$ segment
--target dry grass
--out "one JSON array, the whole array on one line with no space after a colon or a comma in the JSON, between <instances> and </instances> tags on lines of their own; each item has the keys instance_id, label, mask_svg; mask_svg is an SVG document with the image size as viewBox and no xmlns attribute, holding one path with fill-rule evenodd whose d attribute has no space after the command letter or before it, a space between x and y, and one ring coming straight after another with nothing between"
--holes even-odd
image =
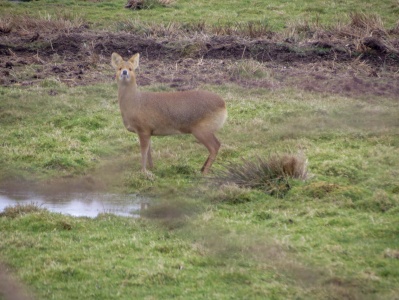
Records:
<instances>
[{"instance_id":1,"label":"dry grass","mask_svg":"<svg viewBox=\"0 0 399 300\"><path fill-rule=\"evenodd\" d=\"M252 38L271 38L274 34L270 26L267 22L261 21L250 21L248 22L237 22L229 24L223 25L216 25L209 28L209 30L212 34L219 35L239 36L243 37Z\"/></svg>"},{"instance_id":2,"label":"dry grass","mask_svg":"<svg viewBox=\"0 0 399 300\"><path fill-rule=\"evenodd\" d=\"M116 23L116 29L131 32L138 34L143 34L149 37L166 38L174 37L182 39L207 41L215 36L230 36L239 37L245 39L266 39L272 42L284 43L285 42L308 43L312 44L322 42L321 47L324 45L335 46L348 49L348 51L367 52L371 50L375 50L379 52L385 52L398 53L398 51L393 43L399 32L399 23L394 29L386 29L379 15L375 14L353 13L349 17L349 21L331 26L325 26L318 22L311 22L304 20L294 23L288 24L287 29L282 32L273 32L269 24L264 21L236 22L225 24L210 25L203 21L188 24L177 22L162 23L156 22L144 22L136 19L132 20L126 20Z\"/></svg>"},{"instance_id":3,"label":"dry grass","mask_svg":"<svg viewBox=\"0 0 399 300\"><path fill-rule=\"evenodd\" d=\"M263 78L270 77L270 73L263 64L255 60L251 59L247 60L240 60L235 62L230 65L229 64L228 70L232 78L241 79L239 78L246 79L259 78L259 79Z\"/></svg>"},{"instance_id":4,"label":"dry grass","mask_svg":"<svg viewBox=\"0 0 399 300\"><path fill-rule=\"evenodd\" d=\"M336 43L357 51L364 52L372 50L399 53L393 42L399 33L399 21L393 29L386 29L379 15L371 13L353 13L348 16L349 20L344 23L338 23L332 26L326 26L317 21L313 22L302 20L288 25L286 30L282 32L273 32L272 28L266 20L234 22L211 25L204 21L189 23L173 22L149 22L130 18L116 23L116 29L145 35L149 37L167 38L172 37L207 40L213 36L233 36L248 39L264 38L274 42L285 42L289 41L302 42L328 41L330 43ZM48 33L62 32L69 33L73 30L87 26L82 16L73 13L61 11L51 15L46 13L4 16L0 18L0 33L16 32L22 35L28 35L34 33L42 35ZM151 7L155 5L169 6L174 4L175 0L136 0L135 3L143 3L144 7Z\"/></svg>"},{"instance_id":5,"label":"dry grass","mask_svg":"<svg viewBox=\"0 0 399 300\"><path fill-rule=\"evenodd\" d=\"M117 29L121 30L132 31L135 33L143 33L149 36L159 37L182 36L186 37L199 36L237 36L245 38L270 38L276 35L271 29L268 24L260 21L258 22L237 22L228 24L208 26L206 22L202 21L195 23L188 23L188 24L177 22L160 23L158 22L144 22L137 19L129 19L122 22L117 22L116 25Z\"/></svg>"},{"instance_id":6,"label":"dry grass","mask_svg":"<svg viewBox=\"0 0 399 300\"><path fill-rule=\"evenodd\" d=\"M326 30L323 28L317 23L313 23L306 20L302 20L295 22L291 22L287 24L287 29L281 34L284 39L288 41L297 42L307 38L317 38Z\"/></svg>"},{"instance_id":7,"label":"dry grass","mask_svg":"<svg viewBox=\"0 0 399 300\"><path fill-rule=\"evenodd\" d=\"M132 32L132 33L137 34L143 35L147 37L155 38L164 37L175 37L180 36L184 34L184 32L182 24L175 22L164 23L148 22L143 22L137 19L128 19L130 20L125 20L121 22L117 22L115 26L116 26L117 30Z\"/></svg>"},{"instance_id":8,"label":"dry grass","mask_svg":"<svg viewBox=\"0 0 399 300\"><path fill-rule=\"evenodd\" d=\"M398 259L399 259L399 249L389 249L389 248L385 250L384 255L385 258Z\"/></svg>"},{"instance_id":9,"label":"dry grass","mask_svg":"<svg viewBox=\"0 0 399 300\"><path fill-rule=\"evenodd\" d=\"M259 157L252 161L243 159L243 164L239 164L231 163L225 166L223 170L217 171L215 176L211 179L221 184L232 184L244 188L252 188L261 190L271 195L282 196L290 189L289 179L291 178L305 180L308 174L306 157L302 154L274 154L269 156L267 160Z\"/></svg>"},{"instance_id":10,"label":"dry grass","mask_svg":"<svg viewBox=\"0 0 399 300\"><path fill-rule=\"evenodd\" d=\"M12 29L13 25L12 24L12 18L10 17L6 17L4 18L0 18L0 33L7 34L5 33L10 33Z\"/></svg>"},{"instance_id":11,"label":"dry grass","mask_svg":"<svg viewBox=\"0 0 399 300\"><path fill-rule=\"evenodd\" d=\"M128 1L125 6L125 8L134 9L134 10L145 9L150 9L154 7L155 6L160 6L167 7L173 5L175 2L175 0L128 0Z\"/></svg>"},{"instance_id":12,"label":"dry grass","mask_svg":"<svg viewBox=\"0 0 399 300\"><path fill-rule=\"evenodd\" d=\"M0 32L4 33L8 33L12 31L16 32L23 35L25 34L29 34L33 32L43 34L41 33L62 32L69 33L73 30L85 26L85 22L82 16L76 15L69 13L59 13L52 15L45 13L46 14L32 15L28 14L18 15L13 15L0 18Z\"/></svg>"},{"instance_id":13,"label":"dry grass","mask_svg":"<svg viewBox=\"0 0 399 300\"><path fill-rule=\"evenodd\" d=\"M371 49L380 52L386 52L399 53L392 43L393 37L399 34L399 22L393 29L389 30L385 27L383 21L379 15L372 13L362 13L357 12L349 14L349 21L345 23L340 22L333 26L324 26L316 22L312 23L305 20L295 23L289 24L288 28L284 34L286 38L295 41L299 41L308 40L312 41L317 40L325 40L331 43L335 43L349 45L353 45L353 50L360 52L366 52Z\"/></svg>"},{"instance_id":14,"label":"dry grass","mask_svg":"<svg viewBox=\"0 0 399 300\"><path fill-rule=\"evenodd\" d=\"M349 22L345 23L339 22L335 25L331 26L324 26L317 22L310 22L306 20L302 20L298 22L289 24L286 33L289 36L300 36L310 38L316 38L327 37L340 39L344 38L348 39L355 38L361 38L373 36L387 36L389 32L385 28L380 16L376 14L368 14L355 12L349 15Z\"/></svg>"},{"instance_id":15,"label":"dry grass","mask_svg":"<svg viewBox=\"0 0 399 300\"><path fill-rule=\"evenodd\" d=\"M387 35L387 33L384 27L384 25L379 15L371 13L372 14L360 13L354 13L350 14L350 20L349 27L355 30L359 30L360 33L368 35L375 33L383 35Z\"/></svg>"},{"instance_id":16,"label":"dry grass","mask_svg":"<svg viewBox=\"0 0 399 300\"><path fill-rule=\"evenodd\" d=\"M38 212L43 210L45 209L41 208L35 204L33 203L29 203L31 204L23 204L25 205L20 204L13 206L9 206L5 208L3 212L0 213L0 217L6 217L14 219L15 218L22 215L28 214L34 212Z\"/></svg>"}]
</instances>

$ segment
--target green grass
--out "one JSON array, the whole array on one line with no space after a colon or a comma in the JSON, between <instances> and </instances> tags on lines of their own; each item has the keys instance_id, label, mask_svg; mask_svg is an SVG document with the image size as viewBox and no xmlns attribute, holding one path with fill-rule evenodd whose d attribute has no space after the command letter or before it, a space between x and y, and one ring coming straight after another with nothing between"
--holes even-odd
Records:
<instances>
[{"instance_id":1,"label":"green grass","mask_svg":"<svg viewBox=\"0 0 399 300\"><path fill-rule=\"evenodd\" d=\"M4 166L2 170L15 170L31 172L45 176L63 173L74 174L83 172L86 168L91 167L98 157L112 153L117 149L121 148L121 139L124 139L123 132L117 133L121 125L116 107L115 93L111 86L94 86L78 88L72 90L55 80L45 80L40 85L26 90L18 88L2 88L0 92L4 101L0 102L1 112L1 125L3 129L1 133L2 143L0 163ZM112 143L107 142L112 136ZM110 119L113 114L114 118Z\"/></svg>"},{"instance_id":2,"label":"green grass","mask_svg":"<svg viewBox=\"0 0 399 300\"><path fill-rule=\"evenodd\" d=\"M228 123L219 135L224 145L220 154L220 162L238 160L278 152L302 150L309 159L309 166L326 179L355 183L372 181L375 186L394 185L385 182L384 177L390 178L390 166L396 161L398 140L397 103L388 99L377 99L373 103L336 96L298 92L294 90L272 91L257 89L249 90L231 86L219 87L205 87L223 95L228 104L229 118ZM39 86L22 89L18 87L1 88L0 92L5 100L1 102L2 126L0 137L2 141L1 159L3 179L12 172L33 174L39 177L82 174L108 157L117 156L116 161L130 161L129 167L135 174L139 166L139 154L137 136L129 133L123 128L116 97L116 87L114 83L100 85L69 88L58 82L49 80ZM200 168L207 155L206 149L195 142L192 136L153 137L155 166L161 180L167 180L170 172L181 173L183 178ZM126 180L142 181L134 176ZM46 86L51 82L51 87Z\"/></svg>"},{"instance_id":3,"label":"green grass","mask_svg":"<svg viewBox=\"0 0 399 300\"><path fill-rule=\"evenodd\" d=\"M184 299L235 298L273 298L340 299L345 296L350 298L393 299L398 292L398 260L386 255L398 242L398 230L392 225L397 219L395 212L384 214L353 209L339 209L332 203L318 203L313 200L274 199L260 194L247 204L207 206L197 209L197 214L182 218L132 219L103 215L95 219L75 218L45 212L31 213L14 219L0 218L0 224L4 233L0 245L2 257L33 290L38 299L74 299L84 296L89 299L173 298ZM179 208L186 202L168 199L169 210L175 205Z\"/></svg>"},{"instance_id":4,"label":"green grass","mask_svg":"<svg viewBox=\"0 0 399 300\"><path fill-rule=\"evenodd\" d=\"M104 215L94 219L76 218L34 210L0 217L0 257L34 293L38 299L74 299L83 296L90 299L173 298L183 299L236 298L282 299L293 298L320 299L328 298L393 299L399 292L399 261L395 256L399 248L398 216L399 198L397 176L399 134L397 101L377 97L373 101L287 89L275 91L241 88L233 85L203 87L218 93L226 99L229 113L228 123L219 134L223 147L213 167L220 170L226 162L240 163L242 158L266 157L274 153L302 151L309 161L309 180L290 180L291 189L281 198L266 195L262 191L230 186L217 187L200 176L198 171L206 157L206 150L190 136L153 138L155 181L148 180L139 171L139 149L136 136L123 129L116 97L116 87L113 83L68 88L56 81L50 80L38 86L1 88L1 179L13 178L40 179L94 174L95 181L108 175L108 189L152 195L153 204L140 220Z\"/></svg>"},{"instance_id":5,"label":"green grass","mask_svg":"<svg viewBox=\"0 0 399 300\"><path fill-rule=\"evenodd\" d=\"M276 0L272 1L250 0L218 1L214 0L208 1L177 0L173 5L166 7L156 6L152 9L130 10L123 8L127 1L123 0L113 1L89 1L77 0L71 1L51 0L24 2L12 2L1 0L0 4L2 15L27 13L50 17L65 16L72 18L80 17L95 27L110 28L131 19L138 19L145 22L158 23L165 23L176 22L193 24L206 22L211 25L221 25L262 21L274 30L280 30L289 25L304 21L315 22L326 25L334 24L338 21L346 22L349 14L355 12L372 12L380 15L386 26L390 28L394 26L398 20L399 4L394 0L370 1L363 1L359 0L347 1L294 1Z\"/></svg>"},{"instance_id":6,"label":"green grass","mask_svg":"<svg viewBox=\"0 0 399 300\"><path fill-rule=\"evenodd\" d=\"M346 295L350 298L393 299L398 291L398 260L386 255L398 242L398 229L392 225L397 219L394 212L383 214L352 209L339 209L332 203L318 203L313 200L274 199L260 194L248 204L205 206L197 209L197 214L182 218L134 219L103 215L95 219L75 218L44 212L31 213L14 219L0 218L4 234L0 244L3 259L17 271L19 277L30 285L38 299L74 299L84 296L89 299L173 298L184 299L235 298L275 298L340 299ZM174 205L180 208L186 202L169 199L167 204L171 210Z\"/></svg>"}]
</instances>

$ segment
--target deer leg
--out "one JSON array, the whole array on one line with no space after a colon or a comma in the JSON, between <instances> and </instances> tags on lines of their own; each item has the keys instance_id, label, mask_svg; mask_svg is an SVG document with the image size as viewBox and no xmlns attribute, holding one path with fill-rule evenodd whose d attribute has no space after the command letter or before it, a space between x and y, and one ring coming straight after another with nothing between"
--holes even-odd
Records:
<instances>
[{"instance_id":1,"label":"deer leg","mask_svg":"<svg viewBox=\"0 0 399 300\"><path fill-rule=\"evenodd\" d=\"M209 153L209 155L202 168L201 167L201 171L203 174L207 174L215 159L221 145L216 136L212 133L193 132L193 134L197 139L200 143L201 143L208 149Z\"/></svg>"},{"instance_id":2,"label":"deer leg","mask_svg":"<svg viewBox=\"0 0 399 300\"><path fill-rule=\"evenodd\" d=\"M149 168L152 169L153 167L153 163L152 156L151 151L152 153L151 140L150 142L148 152L147 157Z\"/></svg>"},{"instance_id":3,"label":"deer leg","mask_svg":"<svg viewBox=\"0 0 399 300\"><path fill-rule=\"evenodd\" d=\"M139 138L141 151L141 161L142 171L146 173L148 171L146 170L147 158L152 155L150 153L149 155L150 145L150 140L151 136L147 134L139 134ZM152 165L152 159L149 159L149 161Z\"/></svg>"}]
</instances>

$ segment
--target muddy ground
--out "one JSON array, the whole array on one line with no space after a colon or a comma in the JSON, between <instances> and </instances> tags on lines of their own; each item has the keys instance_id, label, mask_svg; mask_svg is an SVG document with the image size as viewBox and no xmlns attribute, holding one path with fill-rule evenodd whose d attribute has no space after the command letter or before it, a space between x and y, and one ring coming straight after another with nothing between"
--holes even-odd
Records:
<instances>
[{"instance_id":1,"label":"muddy ground","mask_svg":"<svg viewBox=\"0 0 399 300\"><path fill-rule=\"evenodd\" d=\"M278 89L284 87L293 87L309 91L333 93L371 99L375 96L384 96L399 99L399 40L391 40L389 50L376 38L368 38L358 43L325 39L296 42L286 40L277 42L267 38L249 39L236 36L220 36L214 35L186 37L150 37L124 33L99 32L81 28L68 33L58 32L40 34L36 32L0 32L0 84L7 86L18 85L26 86L37 84L46 79L51 78L61 81L70 86L91 84L101 82L111 82L113 78L113 71L110 65L111 52L117 52L127 58L138 51L141 55L141 65L138 77L138 85L149 85L158 84L180 90L196 88L204 84L217 84L233 83L246 87L260 87L270 89Z\"/></svg>"}]
</instances>

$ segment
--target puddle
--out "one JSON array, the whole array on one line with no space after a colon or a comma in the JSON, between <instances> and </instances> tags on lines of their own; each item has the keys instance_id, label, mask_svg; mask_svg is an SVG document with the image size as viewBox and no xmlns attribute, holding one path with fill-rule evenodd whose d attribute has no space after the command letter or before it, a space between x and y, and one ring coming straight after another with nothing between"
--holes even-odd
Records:
<instances>
[{"instance_id":1,"label":"puddle","mask_svg":"<svg viewBox=\"0 0 399 300\"><path fill-rule=\"evenodd\" d=\"M93 218L102 213L110 213L121 216L138 217L140 209L147 206L148 202L143 198L134 194L112 194L104 193L76 192L60 193L48 195L41 195L34 192L26 191L11 191L0 190L0 213L5 207L26 204L35 204L50 211L80 217L84 216Z\"/></svg>"}]
</instances>

